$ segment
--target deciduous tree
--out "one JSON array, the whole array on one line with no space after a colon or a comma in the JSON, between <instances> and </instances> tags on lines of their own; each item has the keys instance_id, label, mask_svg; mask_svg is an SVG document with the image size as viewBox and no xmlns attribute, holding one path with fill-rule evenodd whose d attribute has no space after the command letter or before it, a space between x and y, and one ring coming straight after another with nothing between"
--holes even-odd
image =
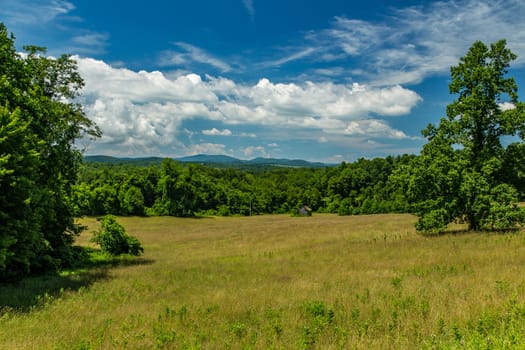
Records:
<instances>
[{"instance_id":1,"label":"deciduous tree","mask_svg":"<svg viewBox=\"0 0 525 350\"><path fill-rule=\"evenodd\" d=\"M456 99L446 108L447 117L441 119L439 125L429 125L422 133L429 141L424 147L420 156L409 166L405 168L404 186L408 197L412 201L419 216L417 228L424 231L441 231L453 220L461 219L467 221L470 230L480 230L512 227L523 222L523 212L517 205L517 191L502 176L504 155L509 154L502 143L502 138L506 136L524 136L525 110L524 105L518 101L517 85L512 77L507 77L509 65L517 56L506 47L505 39L488 46L480 42L475 42L457 66L451 68L452 81L449 86L450 93L458 95Z\"/></svg>"},{"instance_id":2,"label":"deciduous tree","mask_svg":"<svg viewBox=\"0 0 525 350\"><path fill-rule=\"evenodd\" d=\"M0 246L5 258L0 265L0 277L22 275L40 269L50 268L62 265L73 259L71 246L79 228L74 222L74 207L71 200L81 158L81 153L74 145L76 140L84 135L99 136L100 132L94 123L85 116L81 106L74 101L83 86L83 81L78 72L75 61L67 54L57 58L45 57L45 49L34 46L25 47L26 54L18 54L14 45L14 36L9 34L6 27L0 23L0 76L1 138L6 138L13 142L21 142L21 149L0 148L0 173L7 175L2 178L2 186L12 190L16 187L18 192L8 191L1 194L12 193L12 197L0 203L0 210L5 218L2 226L15 228L8 237L0 236ZM13 206L18 200L23 200L25 205ZM26 246L25 250L17 249L22 243ZM20 135L20 130L24 130L25 136ZM20 215L24 211L31 214Z\"/></svg>"}]
</instances>

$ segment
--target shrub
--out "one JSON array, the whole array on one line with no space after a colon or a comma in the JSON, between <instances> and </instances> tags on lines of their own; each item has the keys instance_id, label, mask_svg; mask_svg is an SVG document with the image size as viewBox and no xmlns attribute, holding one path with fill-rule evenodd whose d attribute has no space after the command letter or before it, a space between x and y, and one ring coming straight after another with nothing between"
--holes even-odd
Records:
<instances>
[{"instance_id":1,"label":"shrub","mask_svg":"<svg viewBox=\"0 0 525 350\"><path fill-rule=\"evenodd\" d=\"M100 230L94 232L94 235L92 241L99 245L100 245L102 251L113 256L124 254L129 254L138 256L144 251L140 242L137 238L130 236L125 232L125 228L119 223L118 223L114 215L106 215L100 219L101 223L101 227Z\"/></svg>"}]
</instances>

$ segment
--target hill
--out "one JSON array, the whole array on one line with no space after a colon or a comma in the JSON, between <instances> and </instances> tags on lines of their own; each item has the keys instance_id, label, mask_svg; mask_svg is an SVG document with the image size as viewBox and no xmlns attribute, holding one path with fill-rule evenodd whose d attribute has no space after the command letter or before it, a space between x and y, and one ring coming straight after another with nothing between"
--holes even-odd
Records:
<instances>
[{"instance_id":1,"label":"hill","mask_svg":"<svg viewBox=\"0 0 525 350\"><path fill-rule=\"evenodd\" d=\"M326 167L332 165L319 162L313 162L297 159L292 160L288 159L266 158L261 157L248 160L242 160L232 157L224 155L213 155L200 154L191 156L177 158L173 158L174 160L186 163L193 163L221 167L250 168L273 167L286 167L309 168L317 168ZM123 164L144 165L160 164L164 158L158 157L126 158L122 158L102 155L92 155L83 157L86 162L99 163Z\"/></svg>"}]
</instances>

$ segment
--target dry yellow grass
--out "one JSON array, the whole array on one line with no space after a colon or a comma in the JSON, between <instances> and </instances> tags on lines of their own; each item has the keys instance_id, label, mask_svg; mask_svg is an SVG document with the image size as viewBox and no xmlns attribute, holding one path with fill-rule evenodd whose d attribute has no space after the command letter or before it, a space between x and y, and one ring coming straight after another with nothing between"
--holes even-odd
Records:
<instances>
[{"instance_id":1,"label":"dry yellow grass","mask_svg":"<svg viewBox=\"0 0 525 350\"><path fill-rule=\"evenodd\" d=\"M430 237L417 235L413 227L415 218L409 215L382 215L342 217L331 215L315 215L309 219L279 215L236 218L183 219L166 217L146 218L118 218L129 234L140 238L146 253L133 264L103 268L82 288L64 292L31 311L0 315L0 348L17 349L122 349L166 348L181 349L298 349L302 348L339 349L463 347L477 348L480 340L498 334L508 314L525 303L525 241L521 233L492 235L468 233ZM98 225L94 219L83 219L83 223L94 229ZM89 244L89 230L79 240L79 244ZM65 278L81 278L82 272ZM512 329L518 336L523 329Z\"/></svg>"}]
</instances>

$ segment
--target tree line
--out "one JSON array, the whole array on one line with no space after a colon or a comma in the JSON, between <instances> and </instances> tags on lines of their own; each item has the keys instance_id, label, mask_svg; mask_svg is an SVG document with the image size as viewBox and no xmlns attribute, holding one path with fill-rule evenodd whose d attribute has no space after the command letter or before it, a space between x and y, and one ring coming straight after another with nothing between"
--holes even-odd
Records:
<instances>
[{"instance_id":1,"label":"tree line","mask_svg":"<svg viewBox=\"0 0 525 350\"><path fill-rule=\"evenodd\" d=\"M127 164L87 163L81 168L78 182L75 187L75 203L78 215L162 215L183 216L206 215L251 215L277 213L296 213L303 204L318 212L346 214L366 214L390 212L406 212L410 208L405 199L388 180L394 169L411 161L414 156L405 155L394 157L378 158L370 160L360 159L353 163L342 163L336 167L316 168L293 168L273 167L251 170L231 168L217 168L203 165L182 163L165 158L160 165L140 166Z\"/></svg>"}]
</instances>

